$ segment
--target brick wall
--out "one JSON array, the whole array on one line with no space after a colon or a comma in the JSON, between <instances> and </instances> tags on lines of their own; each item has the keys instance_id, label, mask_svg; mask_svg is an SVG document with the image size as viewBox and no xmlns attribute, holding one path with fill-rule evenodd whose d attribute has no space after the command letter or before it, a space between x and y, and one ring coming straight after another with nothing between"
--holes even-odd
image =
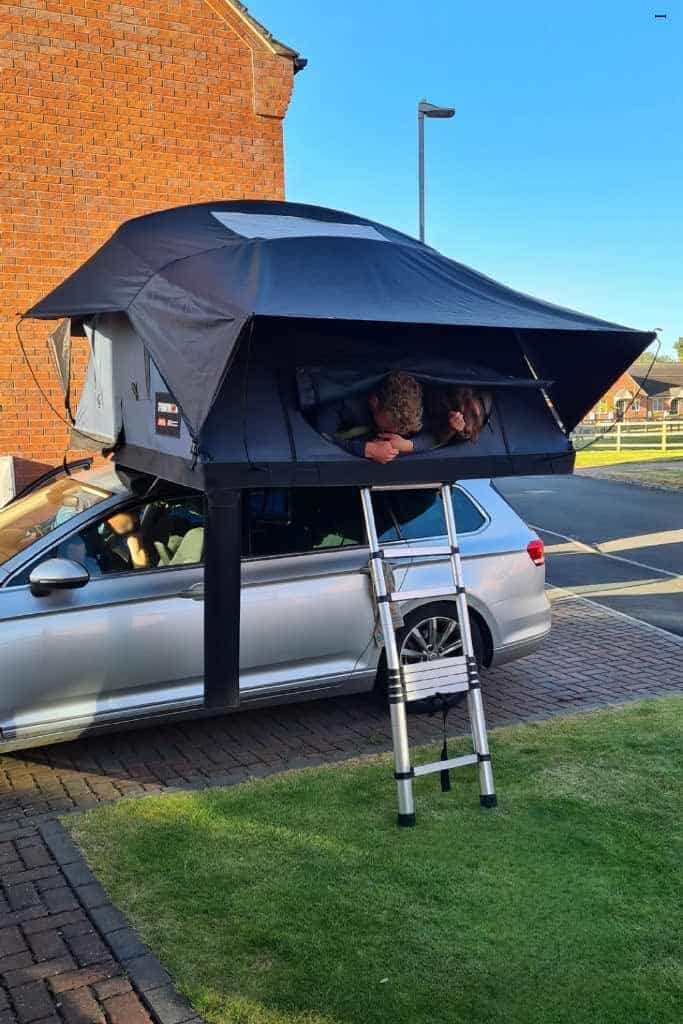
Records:
<instances>
[{"instance_id":1,"label":"brick wall","mask_svg":"<svg viewBox=\"0 0 683 1024\"><path fill-rule=\"evenodd\" d=\"M67 429L46 409L18 347L14 326L16 313L27 308L85 260L124 219L158 209L216 198L283 198L282 124L292 89L293 61L268 42L227 0L129 0L124 4L95 0L0 0L0 454L15 454L20 484L46 464L62 460L66 445ZM45 340L51 325L22 324L27 352L41 383L59 409L62 402Z\"/></svg>"}]
</instances>

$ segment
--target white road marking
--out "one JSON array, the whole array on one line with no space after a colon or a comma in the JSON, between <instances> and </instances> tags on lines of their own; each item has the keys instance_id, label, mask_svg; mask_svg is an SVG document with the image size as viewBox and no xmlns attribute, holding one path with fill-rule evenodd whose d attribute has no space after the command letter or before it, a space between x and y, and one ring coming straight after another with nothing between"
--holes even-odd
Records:
<instances>
[{"instance_id":1,"label":"white road marking","mask_svg":"<svg viewBox=\"0 0 683 1024\"><path fill-rule=\"evenodd\" d=\"M591 545L577 539L549 529L539 525L529 524L532 529L557 537L589 553L631 565L646 570L677 579L683 578L680 573L673 572L649 565L645 563L601 550L600 547Z\"/></svg>"}]
</instances>

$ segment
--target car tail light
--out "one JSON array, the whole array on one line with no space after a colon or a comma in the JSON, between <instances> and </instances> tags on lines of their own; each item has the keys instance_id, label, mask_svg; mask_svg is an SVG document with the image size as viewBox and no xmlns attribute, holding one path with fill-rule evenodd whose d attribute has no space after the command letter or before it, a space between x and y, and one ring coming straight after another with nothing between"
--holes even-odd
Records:
<instances>
[{"instance_id":1,"label":"car tail light","mask_svg":"<svg viewBox=\"0 0 683 1024\"><path fill-rule=\"evenodd\" d=\"M533 563L537 566L543 566L545 561L544 556L544 545L543 541L539 539L534 539L527 546L527 551Z\"/></svg>"}]
</instances>

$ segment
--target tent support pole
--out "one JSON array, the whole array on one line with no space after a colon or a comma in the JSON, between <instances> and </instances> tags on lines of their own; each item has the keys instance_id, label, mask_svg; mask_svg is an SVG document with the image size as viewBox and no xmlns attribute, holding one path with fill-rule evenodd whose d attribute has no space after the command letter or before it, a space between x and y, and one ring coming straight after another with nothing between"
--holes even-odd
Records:
<instances>
[{"instance_id":1,"label":"tent support pole","mask_svg":"<svg viewBox=\"0 0 683 1024\"><path fill-rule=\"evenodd\" d=\"M213 709L225 709L239 706L240 691L239 684L240 613L242 534L242 498L240 490L220 490L207 491L207 533L205 550L211 554L205 561L204 573L205 585L204 620L204 706Z\"/></svg>"}]
</instances>

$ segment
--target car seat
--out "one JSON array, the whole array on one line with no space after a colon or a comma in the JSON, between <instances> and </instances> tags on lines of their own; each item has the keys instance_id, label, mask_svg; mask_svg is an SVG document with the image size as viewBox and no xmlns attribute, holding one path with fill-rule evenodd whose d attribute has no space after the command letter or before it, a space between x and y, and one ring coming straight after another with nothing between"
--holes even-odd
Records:
<instances>
[{"instance_id":1,"label":"car seat","mask_svg":"<svg viewBox=\"0 0 683 1024\"><path fill-rule=\"evenodd\" d=\"M174 565L193 564L197 564L202 561L204 540L204 527L194 527L187 532L178 545L175 551L171 554L169 562L164 564ZM169 546L172 539L175 540L175 537L169 539Z\"/></svg>"}]
</instances>

